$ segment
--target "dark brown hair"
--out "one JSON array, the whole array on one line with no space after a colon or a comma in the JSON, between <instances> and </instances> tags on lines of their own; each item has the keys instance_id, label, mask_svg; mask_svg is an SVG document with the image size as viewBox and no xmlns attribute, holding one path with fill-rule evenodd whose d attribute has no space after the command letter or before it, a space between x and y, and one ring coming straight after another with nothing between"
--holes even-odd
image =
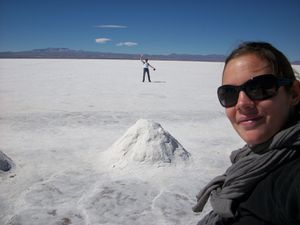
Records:
<instances>
[{"instance_id":1,"label":"dark brown hair","mask_svg":"<svg viewBox=\"0 0 300 225\"><path fill-rule=\"evenodd\" d=\"M254 54L263 59L264 60L268 61L273 71L274 75L281 77L288 78L294 80L296 79L295 73L289 61L285 55L280 51L267 42L245 42L241 44L236 49L232 51L230 55L226 58L224 69L229 61L239 56L249 54Z\"/></svg>"}]
</instances>

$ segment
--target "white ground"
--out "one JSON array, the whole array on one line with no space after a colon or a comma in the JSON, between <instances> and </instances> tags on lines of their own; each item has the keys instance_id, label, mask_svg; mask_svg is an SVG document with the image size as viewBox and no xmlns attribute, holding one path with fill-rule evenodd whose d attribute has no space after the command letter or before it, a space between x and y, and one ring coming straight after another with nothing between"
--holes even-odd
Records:
<instances>
[{"instance_id":1,"label":"white ground","mask_svg":"<svg viewBox=\"0 0 300 225\"><path fill-rule=\"evenodd\" d=\"M203 214L194 214L191 209L195 202L195 196L202 186L213 177L224 171L229 164L228 156L231 151L243 145L231 127L225 116L223 108L219 105L216 95L216 88L220 83L223 63L150 61L158 69L151 72L152 83L141 83L142 64L138 61L116 60L56 60L0 59L0 150L12 159L16 166L10 173L0 172L0 224L27 225L65 225L69 224L84 225L184 225L195 224L209 209L209 205ZM115 149L117 145L126 151L125 144L135 145L135 140L149 131L145 125L139 132L135 125L139 119L159 123L169 136L177 140L190 155L189 160L167 162L156 157L155 160L132 160ZM138 149L142 152L153 151L155 142L148 136L138 143L134 154L139 154ZM134 129L137 138L122 142L121 138ZM123 163L119 164L114 161L116 157Z\"/></svg>"}]
</instances>

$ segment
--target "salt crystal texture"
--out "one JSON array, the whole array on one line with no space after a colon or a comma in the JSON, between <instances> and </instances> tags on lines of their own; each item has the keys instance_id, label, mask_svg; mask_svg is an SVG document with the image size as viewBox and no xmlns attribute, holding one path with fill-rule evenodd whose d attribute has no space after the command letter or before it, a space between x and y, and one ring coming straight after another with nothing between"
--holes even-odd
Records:
<instances>
[{"instance_id":1,"label":"salt crystal texture","mask_svg":"<svg viewBox=\"0 0 300 225\"><path fill-rule=\"evenodd\" d=\"M190 153L185 150L184 148L172 135L162 128L162 126L158 123L144 119L140 119L132 126L128 129L122 137L118 140L107 150L107 154L108 154L113 158L119 160L114 166L125 163L127 164L131 162L148 163L154 164L155 163L171 163L181 161L187 161L190 157Z\"/></svg>"}]
</instances>

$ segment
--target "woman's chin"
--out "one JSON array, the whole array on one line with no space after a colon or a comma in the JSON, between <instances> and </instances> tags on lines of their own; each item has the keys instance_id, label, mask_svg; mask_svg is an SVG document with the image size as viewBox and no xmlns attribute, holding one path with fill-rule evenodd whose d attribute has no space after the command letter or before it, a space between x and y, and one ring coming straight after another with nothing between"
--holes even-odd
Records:
<instances>
[{"instance_id":1,"label":"woman's chin","mask_svg":"<svg viewBox=\"0 0 300 225\"><path fill-rule=\"evenodd\" d=\"M240 136L248 145L253 146L263 143L269 140L270 138L270 136L264 135L260 132L254 131L246 131L248 132L239 133Z\"/></svg>"}]
</instances>

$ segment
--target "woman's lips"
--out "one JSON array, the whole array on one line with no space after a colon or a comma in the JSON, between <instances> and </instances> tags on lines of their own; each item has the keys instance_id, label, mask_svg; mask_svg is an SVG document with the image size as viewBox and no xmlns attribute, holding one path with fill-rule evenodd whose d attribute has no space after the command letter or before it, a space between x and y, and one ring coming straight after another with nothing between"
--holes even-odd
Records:
<instances>
[{"instance_id":1,"label":"woman's lips","mask_svg":"<svg viewBox=\"0 0 300 225\"><path fill-rule=\"evenodd\" d=\"M237 121L240 126L242 126L246 128L253 128L259 124L260 124L263 118L262 116L252 116L250 117L242 117L237 120L239 121Z\"/></svg>"}]
</instances>

